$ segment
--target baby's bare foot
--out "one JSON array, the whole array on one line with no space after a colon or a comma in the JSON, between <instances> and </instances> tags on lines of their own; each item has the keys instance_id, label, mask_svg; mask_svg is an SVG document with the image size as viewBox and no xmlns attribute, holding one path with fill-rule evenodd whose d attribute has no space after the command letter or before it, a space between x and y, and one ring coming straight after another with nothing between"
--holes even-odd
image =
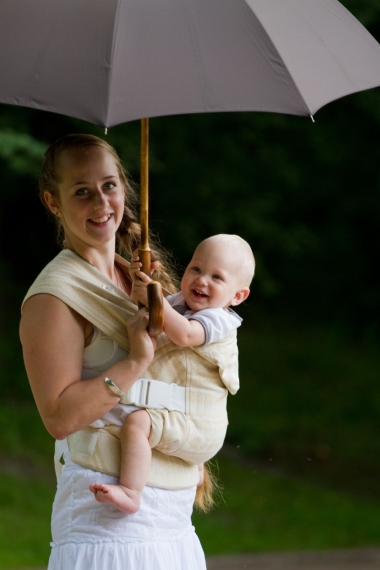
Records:
<instances>
[{"instance_id":1,"label":"baby's bare foot","mask_svg":"<svg viewBox=\"0 0 380 570\"><path fill-rule=\"evenodd\" d=\"M120 485L90 484L90 491L95 494L95 499L99 502L116 506L119 510L125 513L132 514L138 511L140 504L140 495L142 494Z\"/></svg>"}]
</instances>

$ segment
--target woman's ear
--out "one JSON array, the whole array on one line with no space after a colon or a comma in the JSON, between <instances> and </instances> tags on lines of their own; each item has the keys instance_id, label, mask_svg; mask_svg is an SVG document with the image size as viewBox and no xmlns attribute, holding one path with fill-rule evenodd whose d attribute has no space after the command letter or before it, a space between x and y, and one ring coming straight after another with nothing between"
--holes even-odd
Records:
<instances>
[{"instance_id":1,"label":"woman's ear","mask_svg":"<svg viewBox=\"0 0 380 570\"><path fill-rule=\"evenodd\" d=\"M240 304L244 301L246 300L250 293L250 289L248 288L244 288L238 291L237 291L235 295L230 304L230 306L236 306Z\"/></svg>"},{"instance_id":2,"label":"woman's ear","mask_svg":"<svg viewBox=\"0 0 380 570\"><path fill-rule=\"evenodd\" d=\"M59 210L59 205L56 198L51 192L47 191L45 191L43 195L44 197L45 202L50 211L55 215L60 215Z\"/></svg>"}]
</instances>

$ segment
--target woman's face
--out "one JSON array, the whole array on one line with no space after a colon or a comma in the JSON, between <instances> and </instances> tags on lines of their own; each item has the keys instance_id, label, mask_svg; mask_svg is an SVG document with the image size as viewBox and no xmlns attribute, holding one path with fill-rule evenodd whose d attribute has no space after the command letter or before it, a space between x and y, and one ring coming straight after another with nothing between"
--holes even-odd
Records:
<instances>
[{"instance_id":1,"label":"woman's face","mask_svg":"<svg viewBox=\"0 0 380 570\"><path fill-rule=\"evenodd\" d=\"M110 244L114 247L116 232L122 220L124 208L124 187L120 179L116 163L112 155L102 148L94 146L63 153L59 160L59 176L61 181L58 186L59 194L56 198L47 191L44 195L49 207L54 214L59 213L65 233L65 237L74 249L78 251L87 246L98 248L106 244Z\"/></svg>"}]
</instances>

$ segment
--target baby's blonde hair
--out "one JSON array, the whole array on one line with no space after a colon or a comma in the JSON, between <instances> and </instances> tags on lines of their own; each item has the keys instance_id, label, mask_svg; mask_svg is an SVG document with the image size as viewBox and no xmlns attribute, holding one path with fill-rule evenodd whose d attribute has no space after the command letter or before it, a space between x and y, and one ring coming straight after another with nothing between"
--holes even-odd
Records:
<instances>
[{"instance_id":1,"label":"baby's blonde hair","mask_svg":"<svg viewBox=\"0 0 380 570\"><path fill-rule=\"evenodd\" d=\"M198 247L202 246L202 244L213 243L219 243L224 247L233 248L233 253L234 255L240 263L238 273L241 280L240 286L249 288L254 276L255 270L255 259L251 248L247 241L235 234L217 234L207 238L200 243Z\"/></svg>"}]
</instances>

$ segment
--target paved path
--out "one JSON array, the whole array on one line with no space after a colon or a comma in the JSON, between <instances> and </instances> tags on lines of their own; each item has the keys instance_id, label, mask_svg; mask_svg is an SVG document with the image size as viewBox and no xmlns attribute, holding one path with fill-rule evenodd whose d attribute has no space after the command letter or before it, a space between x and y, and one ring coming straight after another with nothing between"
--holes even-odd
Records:
<instances>
[{"instance_id":1,"label":"paved path","mask_svg":"<svg viewBox=\"0 0 380 570\"><path fill-rule=\"evenodd\" d=\"M353 549L328 551L275 553L261 554L250 554L242 555L209 557L207 560L207 570L380 570L380 548L362 548L358 549ZM24 568L18 570L46 570L46 568Z\"/></svg>"},{"instance_id":2,"label":"paved path","mask_svg":"<svg viewBox=\"0 0 380 570\"><path fill-rule=\"evenodd\" d=\"M380 548L362 548L364 549L341 550L329 551L273 553L266 554L244 555L212 557L208 559L207 570L325 570L380 570Z\"/></svg>"}]
</instances>

